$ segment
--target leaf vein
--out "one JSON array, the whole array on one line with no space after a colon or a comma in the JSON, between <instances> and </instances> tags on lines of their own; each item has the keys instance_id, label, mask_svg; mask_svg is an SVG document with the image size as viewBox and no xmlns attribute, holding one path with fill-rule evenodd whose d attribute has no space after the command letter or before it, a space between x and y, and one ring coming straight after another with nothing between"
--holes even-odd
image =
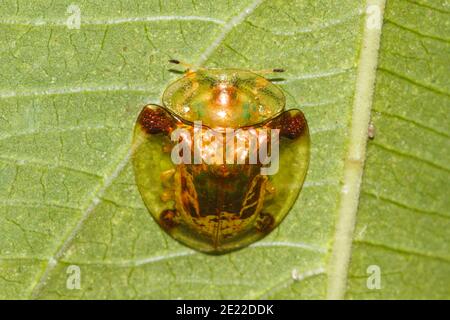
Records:
<instances>
[{"instance_id":1,"label":"leaf vein","mask_svg":"<svg viewBox=\"0 0 450 320\"><path fill-rule=\"evenodd\" d=\"M0 97L5 99L9 98L24 97L34 96L53 95L75 94L82 93L110 92L126 91L134 92L142 92L147 93L154 89L147 86L149 85L135 85L113 84L98 85L94 84L92 84L85 86L70 86L51 88L31 88L20 90L6 90L4 89L0 91Z\"/></svg>"},{"instance_id":2,"label":"leaf vein","mask_svg":"<svg viewBox=\"0 0 450 320\"><path fill-rule=\"evenodd\" d=\"M87 130L85 131L94 130L123 130L128 128L123 127L111 126L103 124L102 125L88 126L83 126L67 127L61 128L55 127L51 130L47 129L25 131L21 131L15 134L7 135L0 136L0 141L23 136L43 134L63 133L67 132L80 131Z\"/></svg>"},{"instance_id":3,"label":"leaf vein","mask_svg":"<svg viewBox=\"0 0 450 320\"><path fill-rule=\"evenodd\" d=\"M198 66L202 66L208 59L217 48L221 44L225 38L230 32L244 21L264 0L254 0L250 5L237 15L232 18L226 23L225 23L223 28L217 38L213 41L211 45L206 48L204 52L200 55L200 59L196 62Z\"/></svg>"},{"instance_id":4,"label":"leaf vein","mask_svg":"<svg viewBox=\"0 0 450 320\"><path fill-rule=\"evenodd\" d=\"M385 111L379 110L374 108L374 111L388 117L394 118L405 122L410 123L420 128L424 129L442 137L446 138L450 138L450 135L445 132L437 130L432 127L422 124L416 121L402 116L389 113Z\"/></svg>"},{"instance_id":5,"label":"leaf vein","mask_svg":"<svg viewBox=\"0 0 450 320\"><path fill-rule=\"evenodd\" d=\"M402 203L384 196L378 195L380 194L376 194L366 191L362 191L363 194L383 201L408 210L423 214L437 216L446 219L450 219L450 216L444 213L439 212L435 211L429 211L406 205Z\"/></svg>"},{"instance_id":6,"label":"leaf vein","mask_svg":"<svg viewBox=\"0 0 450 320\"><path fill-rule=\"evenodd\" d=\"M388 19L384 20L398 28L409 32L419 36L422 37L431 39L435 40L449 44L450 42L450 40L447 38L440 38L440 37L428 34L425 34L418 31L405 26L398 23L392 20Z\"/></svg>"},{"instance_id":7,"label":"leaf vein","mask_svg":"<svg viewBox=\"0 0 450 320\"><path fill-rule=\"evenodd\" d=\"M439 88L434 87L427 84L424 84L420 82L414 80L406 76L399 74L395 72L379 66L379 70L385 72L385 73L409 83L419 87L423 88L440 95L444 95L450 98L450 94L444 91Z\"/></svg>"},{"instance_id":8,"label":"leaf vein","mask_svg":"<svg viewBox=\"0 0 450 320\"><path fill-rule=\"evenodd\" d=\"M101 178L102 178L102 176L92 172L87 171L83 169L65 166L60 164L56 164L48 163L34 159L15 159L2 156L0 156L0 161L2 161L6 163L13 163L19 166L25 165L41 167L41 168L54 169L60 169L77 173L90 176L96 178L96 179Z\"/></svg>"},{"instance_id":9,"label":"leaf vein","mask_svg":"<svg viewBox=\"0 0 450 320\"><path fill-rule=\"evenodd\" d=\"M364 28L361 45L354 97L352 109L352 115L348 147L344 162L343 177L343 183L339 199L338 216L335 229L333 246L329 263L327 294L328 299L343 299L346 291L348 271L351 256L352 238L354 230L361 186L361 181L366 154L367 134L369 126L371 107L372 107L381 34L381 23L379 28L371 28L369 23L370 15L366 15L364 21ZM374 0L366 3L366 10L370 6L377 6L382 20L384 14L385 0Z\"/></svg>"},{"instance_id":10,"label":"leaf vein","mask_svg":"<svg viewBox=\"0 0 450 320\"><path fill-rule=\"evenodd\" d=\"M428 4L425 4L415 0L403 0L405 1L412 4L428 9L442 13L446 14L450 14L450 12L443 9L432 6Z\"/></svg>"},{"instance_id":11,"label":"leaf vein","mask_svg":"<svg viewBox=\"0 0 450 320\"><path fill-rule=\"evenodd\" d=\"M391 147L372 141L371 144L377 147L399 156L412 159L416 161L424 163L432 167L450 174L450 169L435 163L429 160L401 151L399 151Z\"/></svg>"},{"instance_id":12,"label":"leaf vein","mask_svg":"<svg viewBox=\"0 0 450 320\"><path fill-rule=\"evenodd\" d=\"M441 262L448 264L450 264L450 258L442 256L431 254L427 252L422 252L409 248L401 248L390 246L385 244L372 242L367 240L356 240L355 238L354 242L357 243L374 247L378 247L378 248L398 253L399 254L413 255L416 256L440 261Z\"/></svg>"},{"instance_id":13,"label":"leaf vein","mask_svg":"<svg viewBox=\"0 0 450 320\"><path fill-rule=\"evenodd\" d=\"M214 18L201 16L178 16L174 15L172 16L154 16L132 17L109 19L104 20L84 19L81 21L81 25L97 25L104 26L131 23L156 22L165 21L199 21L208 22L221 25L226 23L222 20ZM0 19L0 24L7 25L16 25L40 27L41 26L54 26L67 27L67 19L62 19L50 21L46 21L41 19L28 20L23 20L11 18Z\"/></svg>"}]
</instances>

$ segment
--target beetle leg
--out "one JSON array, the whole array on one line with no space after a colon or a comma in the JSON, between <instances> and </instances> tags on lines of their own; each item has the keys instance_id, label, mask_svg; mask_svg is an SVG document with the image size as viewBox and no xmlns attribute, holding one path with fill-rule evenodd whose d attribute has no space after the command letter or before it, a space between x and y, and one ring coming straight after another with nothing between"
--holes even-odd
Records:
<instances>
[{"instance_id":1,"label":"beetle leg","mask_svg":"<svg viewBox=\"0 0 450 320\"><path fill-rule=\"evenodd\" d=\"M170 153L172 150L173 145L168 141L164 141L162 147L162 151L165 153Z\"/></svg>"},{"instance_id":2,"label":"beetle leg","mask_svg":"<svg viewBox=\"0 0 450 320\"><path fill-rule=\"evenodd\" d=\"M264 233L268 233L272 230L274 226L275 220L271 214L263 212L261 212L257 220L256 221L256 227L257 231Z\"/></svg>"},{"instance_id":3,"label":"beetle leg","mask_svg":"<svg viewBox=\"0 0 450 320\"><path fill-rule=\"evenodd\" d=\"M169 209L165 209L167 210L162 211L159 218L160 220L161 225L166 229L171 229L175 227L179 224L177 210Z\"/></svg>"},{"instance_id":4,"label":"beetle leg","mask_svg":"<svg viewBox=\"0 0 450 320\"><path fill-rule=\"evenodd\" d=\"M265 191L264 196L265 194L265 200L269 200L273 198L276 192L276 189L272 182L268 179L265 184Z\"/></svg>"},{"instance_id":5,"label":"beetle leg","mask_svg":"<svg viewBox=\"0 0 450 320\"><path fill-rule=\"evenodd\" d=\"M163 184L166 185L172 181L170 180L173 180L175 172L175 168L174 170L173 168L168 170L163 171L160 175L160 178Z\"/></svg>"},{"instance_id":6,"label":"beetle leg","mask_svg":"<svg viewBox=\"0 0 450 320\"><path fill-rule=\"evenodd\" d=\"M174 198L174 192L172 190L168 189L164 191L163 191L161 195L161 197L160 197L163 202L167 202L173 200Z\"/></svg>"},{"instance_id":7,"label":"beetle leg","mask_svg":"<svg viewBox=\"0 0 450 320\"><path fill-rule=\"evenodd\" d=\"M174 199L174 190L173 186L174 180L175 169L168 169L170 170L163 171L160 175L161 182L164 187L164 190L161 195L161 200L165 202L167 202Z\"/></svg>"}]
</instances>

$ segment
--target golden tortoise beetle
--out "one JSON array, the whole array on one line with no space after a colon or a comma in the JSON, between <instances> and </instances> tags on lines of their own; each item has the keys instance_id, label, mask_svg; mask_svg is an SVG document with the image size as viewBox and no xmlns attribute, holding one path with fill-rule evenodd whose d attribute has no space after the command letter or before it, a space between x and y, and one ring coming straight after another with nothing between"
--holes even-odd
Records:
<instances>
[{"instance_id":1,"label":"golden tortoise beetle","mask_svg":"<svg viewBox=\"0 0 450 320\"><path fill-rule=\"evenodd\" d=\"M220 254L244 247L262 238L273 230L284 218L294 203L301 189L308 168L310 141L307 122L302 112L297 109L284 110L286 98L279 88L261 75L267 71L257 72L235 69L213 69L199 68L194 71L188 67L183 77L168 86L162 97L162 106L152 104L145 106L139 115L134 130L132 159L137 186L146 206L158 224L176 240L194 249L213 254ZM259 154L256 161L250 162L251 138L256 131L271 130L278 133L278 140L266 139L271 153L278 149L278 171L271 175L263 175L261 169L267 164L257 151L253 154ZM212 130L217 141L225 141L226 131L231 128L244 137L240 150L238 146L239 135L233 136L222 150L231 142L236 148L230 147L232 162L228 161L229 152L215 153L216 158L204 159L205 151L214 139L202 140ZM174 154L187 161L173 161ZM196 147L201 156L195 158ZM179 148L182 141L187 149ZM174 136L177 130L185 133ZM270 72L282 72L280 68ZM169 61L186 65L176 60Z\"/></svg>"}]
</instances>

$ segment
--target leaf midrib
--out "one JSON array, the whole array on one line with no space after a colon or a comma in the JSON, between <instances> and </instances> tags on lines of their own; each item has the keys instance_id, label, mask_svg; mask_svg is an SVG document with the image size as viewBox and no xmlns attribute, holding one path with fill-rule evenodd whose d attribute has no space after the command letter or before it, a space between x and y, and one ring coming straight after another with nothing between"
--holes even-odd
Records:
<instances>
[{"instance_id":1,"label":"leaf midrib","mask_svg":"<svg viewBox=\"0 0 450 320\"><path fill-rule=\"evenodd\" d=\"M364 23L355 89L355 93L353 102L351 126L347 154L344 161L343 181L340 195L338 212L333 245L328 270L327 299L345 299L348 271L351 254L351 250L359 200L362 176L366 154L366 145L368 137L368 130L374 93L383 17L384 9L386 0L367 0L366 8L375 4L380 10L380 23L379 28L369 28L369 17L366 12Z\"/></svg>"}]
</instances>

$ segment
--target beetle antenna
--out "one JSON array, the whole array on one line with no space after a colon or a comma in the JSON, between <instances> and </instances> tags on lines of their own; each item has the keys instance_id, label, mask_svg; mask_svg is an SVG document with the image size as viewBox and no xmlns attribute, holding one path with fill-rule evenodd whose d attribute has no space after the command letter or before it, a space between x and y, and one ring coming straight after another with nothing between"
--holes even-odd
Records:
<instances>
[{"instance_id":1,"label":"beetle antenna","mask_svg":"<svg viewBox=\"0 0 450 320\"><path fill-rule=\"evenodd\" d=\"M198 69L198 68L191 64L187 63L184 62L176 59L171 59L170 58L169 63L176 64L180 65L186 68L185 73L190 72L190 71Z\"/></svg>"},{"instance_id":2,"label":"beetle antenna","mask_svg":"<svg viewBox=\"0 0 450 320\"><path fill-rule=\"evenodd\" d=\"M276 68L272 69L265 69L263 70L251 71L257 74L265 74L276 73L280 73L285 72L285 69L279 68Z\"/></svg>"}]
</instances>

